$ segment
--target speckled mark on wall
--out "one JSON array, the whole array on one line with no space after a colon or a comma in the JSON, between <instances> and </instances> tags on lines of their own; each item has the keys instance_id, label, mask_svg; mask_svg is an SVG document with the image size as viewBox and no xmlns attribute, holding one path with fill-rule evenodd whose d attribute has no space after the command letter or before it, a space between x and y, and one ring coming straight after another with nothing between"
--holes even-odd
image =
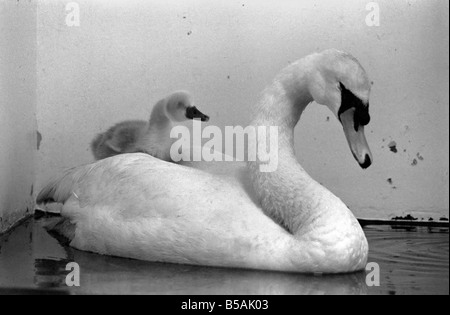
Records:
<instances>
[{"instance_id":1,"label":"speckled mark on wall","mask_svg":"<svg viewBox=\"0 0 450 315\"><path fill-rule=\"evenodd\" d=\"M388 145L389 148L391 152L396 153L398 152L397 145L398 144L394 141L391 141Z\"/></svg>"},{"instance_id":2,"label":"speckled mark on wall","mask_svg":"<svg viewBox=\"0 0 450 315\"><path fill-rule=\"evenodd\" d=\"M396 190L397 188L397 186L394 186L393 183L393 179L392 178L388 178L387 181L391 186L392 189Z\"/></svg>"},{"instance_id":3,"label":"speckled mark on wall","mask_svg":"<svg viewBox=\"0 0 450 315\"><path fill-rule=\"evenodd\" d=\"M37 148L38 152L40 150L40 146L42 141L42 134L38 131L36 131L37 135Z\"/></svg>"},{"instance_id":4,"label":"speckled mark on wall","mask_svg":"<svg viewBox=\"0 0 450 315\"><path fill-rule=\"evenodd\" d=\"M410 128L408 125L405 125L403 128L403 130L401 132L402 135L405 135L409 132Z\"/></svg>"}]
</instances>

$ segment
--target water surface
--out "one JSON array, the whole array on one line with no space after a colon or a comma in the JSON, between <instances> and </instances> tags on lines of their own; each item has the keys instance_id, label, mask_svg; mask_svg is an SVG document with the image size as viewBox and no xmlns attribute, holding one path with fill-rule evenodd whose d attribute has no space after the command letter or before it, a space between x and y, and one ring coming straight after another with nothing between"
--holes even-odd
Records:
<instances>
[{"instance_id":1,"label":"water surface","mask_svg":"<svg viewBox=\"0 0 450 315\"><path fill-rule=\"evenodd\" d=\"M238 270L153 263L97 255L76 250L63 245L45 231L42 226L43 221L33 219L16 228L13 232L0 237L0 293L34 293L89 294L366 294L370 295L385 294L449 294L449 243L448 228L402 227L380 226L364 227L371 248L369 261L379 263L381 274L379 287L367 287L365 272L347 275L323 276L304 275L259 271ZM70 262L77 262L81 269L81 286L77 288L69 288L65 285L66 265Z\"/></svg>"}]
</instances>

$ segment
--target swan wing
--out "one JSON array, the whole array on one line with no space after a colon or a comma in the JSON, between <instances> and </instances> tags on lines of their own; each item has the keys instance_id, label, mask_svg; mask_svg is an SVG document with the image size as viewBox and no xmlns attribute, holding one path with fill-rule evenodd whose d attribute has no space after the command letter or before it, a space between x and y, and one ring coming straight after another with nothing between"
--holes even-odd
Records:
<instances>
[{"instance_id":1,"label":"swan wing","mask_svg":"<svg viewBox=\"0 0 450 315\"><path fill-rule=\"evenodd\" d=\"M54 201L64 204L61 213L62 217L70 222L74 228L70 245L78 249L103 254L144 260L201 265L276 270L294 270L287 251L292 241L292 236L262 213L261 209L252 201L245 190L226 179L197 169L165 162L145 154L124 154L70 170L44 188L38 197L38 202Z\"/></svg>"}]
</instances>

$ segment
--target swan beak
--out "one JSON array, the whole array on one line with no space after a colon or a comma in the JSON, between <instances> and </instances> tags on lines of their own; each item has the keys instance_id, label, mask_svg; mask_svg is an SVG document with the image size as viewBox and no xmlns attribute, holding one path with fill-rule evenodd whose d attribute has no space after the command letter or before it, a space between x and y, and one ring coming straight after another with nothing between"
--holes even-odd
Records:
<instances>
[{"instance_id":1,"label":"swan beak","mask_svg":"<svg viewBox=\"0 0 450 315\"><path fill-rule=\"evenodd\" d=\"M360 125L356 127L354 119L355 109L351 108L340 115L340 118L348 143L353 155L359 164L363 169L366 169L372 164L373 158L364 133L364 126Z\"/></svg>"},{"instance_id":2,"label":"swan beak","mask_svg":"<svg viewBox=\"0 0 450 315\"><path fill-rule=\"evenodd\" d=\"M203 122L205 122L209 121L209 116L205 115L194 106L193 106L186 108L186 118L191 119L199 119Z\"/></svg>"}]
</instances>

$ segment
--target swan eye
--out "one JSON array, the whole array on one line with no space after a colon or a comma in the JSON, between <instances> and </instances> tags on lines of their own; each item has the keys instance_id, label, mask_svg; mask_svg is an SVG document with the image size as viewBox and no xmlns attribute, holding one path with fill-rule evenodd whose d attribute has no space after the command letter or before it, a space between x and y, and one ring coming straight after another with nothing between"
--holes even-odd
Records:
<instances>
[{"instance_id":1,"label":"swan eye","mask_svg":"<svg viewBox=\"0 0 450 315\"><path fill-rule=\"evenodd\" d=\"M367 106L359 107L357 107L355 111L355 115L354 120L355 120L355 124L358 123L358 125L364 126L368 125L370 121L369 106L368 104Z\"/></svg>"},{"instance_id":2,"label":"swan eye","mask_svg":"<svg viewBox=\"0 0 450 315\"><path fill-rule=\"evenodd\" d=\"M363 126L367 125L370 121L369 109L369 105L365 105L361 99L356 96L341 83L340 82L341 98L341 105L339 109L338 114L339 120L341 115L341 114L348 110L353 108L355 109L354 120L354 126L356 132L358 130L359 126Z\"/></svg>"}]
</instances>

